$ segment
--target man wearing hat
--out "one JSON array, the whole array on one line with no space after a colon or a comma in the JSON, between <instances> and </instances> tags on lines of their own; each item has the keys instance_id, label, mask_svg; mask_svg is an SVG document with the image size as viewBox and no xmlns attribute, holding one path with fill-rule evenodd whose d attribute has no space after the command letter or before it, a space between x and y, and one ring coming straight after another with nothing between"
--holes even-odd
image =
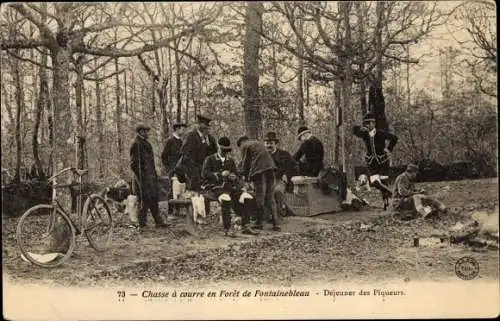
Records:
<instances>
[{"instance_id":1,"label":"man wearing hat","mask_svg":"<svg viewBox=\"0 0 500 321\"><path fill-rule=\"evenodd\" d=\"M169 190L169 199L177 199L184 193L186 188L186 184L180 182L174 172L175 167L180 159L180 153L187 124L181 123L177 123L173 125L173 132L171 137L167 139L161 157L164 168L166 172L167 177L169 177L171 183ZM169 205L169 214L173 214L173 208Z\"/></svg>"},{"instance_id":2,"label":"man wearing hat","mask_svg":"<svg viewBox=\"0 0 500 321\"><path fill-rule=\"evenodd\" d=\"M353 134L362 139L365 144L367 152L365 156L365 160L370 173L370 184L381 191L384 201L384 209L387 209L388 205L388 200L391 194L391 191L387 185L387 179L381 179L381 176L389 176L390 162L390 155L398 140L397 136L382 130L376 129L375 124L376 124L375 119L372 114L369 113L365 115L363 122L363 126L353 126ZM385 142L389 142L387 146Z\"/></svg>"},{"instance_id":3,"label":"man wearing hat","mask_svg":"<svg viewBox=\"0 0 500 321\"><path fill-rule=\"evenodd\" d=\"M208 133L209 131L211 119L209 117L202 115L197 115L198 122L193 130L187 134L183 142L180 153L181 157L180 161L177 164L174 171L178 177L181 176L181 180L186 180L188 190L200 193L202 181L201 174L204 161L207 156L217 152L217 143L214 137Z\"/></svg>"},{"instance_id":4,"label":"man wearing hat","mask_svg":"<svg viewBox=\"0 0 500 321\"><path fill-rule=\"evenodd\" d=\"M277 167L275 171L276 182L274 188L274 194L278 212L280 216L285 216L287 212L286 205L284 201L284 195L285 191L291 192L293 189L293 184L291 181L291 177L298 175L299 171L298 164L292 157L290 153L277 147L279 140L276 133L271 131L267 133L264 139L265 146L271 155L276 166Z\"/></svg>"},{"instance_id":5,"label":"man wearing hat","mask_svg":"<svg viewBox=\"0 0 500 321\"><path fill-rule=\"evenodd\" d=\"M135 175L134 186L137 193L140 204L140 209L138 217L139 227L142 228L146 227L148 209L151 211L157 227L164 227L168 226L163 221L159 213L159 193L158 178L155 166L153 149L148 140L150 127L141 123L136 128L137 135L135 140L130 149L131 165L131 169Z\"/></svg>"},{"instance_id":6,"label":"man wearing hat","mask_svg":"<svg viewBox=\"0 0 500 321\"><path fill-rule=\"evenodd\" d=\"M275 202L273 190L275 183L275 172L276 166L270 154L263 143L256 140L251 140L246 136L242 136L237 140L237 145L240 150L242 159L238 165L238 172L248 181L252 182L255 190L255 196L258 207L256 221L256 229L263 229L263 218L265 212L270 213L273 223L273 230L280 231L280 223Z\"/></svg>"},{"instance_id":7,"label":"man wearing hat","mask_svg":"<svg viewBox=\"0 0 500 321\"><path fill-rule=\"evenodd\" d=\"M218 152L207 157L204 162L202 172L202 177L204 181L203 188L213 199L217 199L221 205L222 218L225 235L235 237L231 230L231 207L242 219L242 234L257 235L249 226L251 212L255 207L255 200L251 198L246 199L241 197L245 191L243 182L237 177L237 167L235 162L230 155L232 150L230 139L226 137L221 137L218 142Z\"/></svg>"},{"instance_id":8,"label":"man wearing hat","mask_svg":"<svg viewBox=\"0 0 500 321\"><path fill-rule=\"evenodd\" d=\"M305 126L301 126L298 130L298 139L302 142L297 152L293 155L293 159L299 163L300 175L307 176L316 177L323 168L324 164L324 150L322 142L316 137L312 135L311 131Z\"/></svg>"},{"instance_id":9,"label":"man wearing hat","mask_svg":"<svg viewBox=\"0 0 500 321\"><path fill-rule=\"evenodd\" d=\"M404 172L397 177L394 184L392 194L393 204L394 210L416 210L416 212L424 217L435 211L446 211L446 206L434 196L426 195L424 189L417 190L414 184L418 171L418 166L414 164L409 164Z\"/></svg>"}]
</instances>

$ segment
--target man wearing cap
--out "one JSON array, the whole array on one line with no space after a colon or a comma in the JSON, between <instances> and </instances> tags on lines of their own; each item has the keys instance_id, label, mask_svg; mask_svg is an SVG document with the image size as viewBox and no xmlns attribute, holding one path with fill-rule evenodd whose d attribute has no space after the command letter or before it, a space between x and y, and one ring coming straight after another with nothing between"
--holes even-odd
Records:
<instances>
[{"instance_id":1,"label":"man wearing cap","mask_svg":"<svg viewBox=\"0 0 500 321\"><path fill-rule=\"evenodd\" d=\"M158 180L154 160L154 155L152 146L148 141L150 127L146 125L142 124L137 126L136 130L137 134L136 138L130 149L131 165L131 169L135 176L134 185L137 192L140 204L140 209L138 217L139 227L142 228L146 227L148 209L151 211L157 227L164 227L168 226L163 221L159 213L159 191Z\"/></svg>"},{"instance_id":2,"label":"man wearing cap","mask_svg":"<svg viewBox=\"0 0 500 321\"><path fill-rule=\"evenodd\" d=\"M256 228L263 229L263 222L264 212L269 212L273 222L273 230L280 231L280 222L277 213L276 203L274 197L273 189L275 184L275 172L276 166L270 154L263 143L255 140L251 140L246 136L242 136L237 140L237 145L240 150L242 159L238 165L238 171L246 180L252 182L255 190L255 195L258 206Z\"/></svg>"},{"instance_id":3,"label":"man wearing cap","mask_svg":"<svg viewBox=\"0 0 500 321\"><path fill-rule=\"evenodd\" d=\"M353 134L362 139L365 144L367 152L365 158L370 174L370 184L381 191L384 202L384 209L387 209L388 205L388 200L391 194L391 191L387 185L387 179L381 179L381 176L389 177L390 161L390 155L398 140L397 136L382 130L376 129L375 124L376 124L375 119L372 114L369 113L365 115L363 122L363 126L353 126ZM387 146L385 142L389 142Z\"/></svg>"},{"instance_id":4,"label":"man wearing cap","mask_svg":"<svg viewBox=\"0 0 500 321\"><path fill-rule=\"evenodd\" d=\"M211 119L206 116L201 115L197 115L198 122L197 123L195 129L187 134L183 142L180 153L181 155L181 159L178 163L174 171L178 177L181 176L182 180L186 179L187 189L199 193L201 189L202 180L201 176L202 168L204 161L207 156L217 152L217 143L214 137L208 133Z\"/></svg>"},{"instance_id":5,"label":"man wearing cap","mask_svg":"<svg viewBox=\"0 0 500 321\"><path fill-rule=\"evenodd\" d=\"M279 140L276 133L271 131L266 134L264 141L266 147L271 155L276 166L277 167L275 171L276 182L274 188L274 194L278 212L279 212L280 216L285 216L287 209L284 200L284 195L285 191L291 192L293 189L293 184L291 181L291 177L298 175L299 171L298 165L289 152L286 151L277 147Z\"/></svg>"},{"instance_id":6,"label":"man wearing cap","mask_svg":"<svg viewBox=\"0 0 500 321\"><path fill-rule=\"evenodd\" d=\"M402 210L416 210L418 214L422 215L424 217L435 211L446 211L446 206L434 196L426 195L424 189L417 190L414 184L418 171L418 166L414 164L409 164L404 172L397 177L394 184L392 193L393 205L394 209L399 211Z\"/></svg>"},{"instance_id":7,"label":"man wearing cap","mask_svg":"<svg viewBox=\"0 0 500 321\"><path fill-rule=\"evenodd\" d=\"M235 237L231 230L231 207L242 219L242 234L257 235L249 226L252 209L256 206L254 198L241 197L245 191L243 182L237 177L237 167L235 162L230 155L232 150L230 139L226 137L221 137L218 142L218 152L207 157L204 162L202 172L202 176L204 181L203 188L208 193L220 202L223 225L226 236Z\"/></svg>"},{"instance_id":8,"label":"man wearing cap","mask_svg":"<svg viewBox=\"0 0 500 321\"><path fill-rule=\"evenodd\" d=\"M181 154L180 153L187 125L183 123L177 123L173 125L173 132L171 137L167 139L163 151L161 155L162 162L167 176L170 180L169 195L169 199L177 199L184 193L186 189L186 183L181 183L175 174L174 171L176 165L180 159ZM168 210L169 214L173 214L173 207L169 206Z\"/></svg>"},{"instance_id":9,"label":"man wearing cap","mask_svg":"<svg viewBox=\"0 0 500 321\"><path fill-rule=\"evenodd\" d=\"M298 130L298 139L302 142L297 152L293 155L293 159L299 163L300 175L307 176L316 177L323 168L324 164L324 150L322 142L316 137L312 135L311 131L305 126L301 126Z\"/></svg>"}]
</instances>

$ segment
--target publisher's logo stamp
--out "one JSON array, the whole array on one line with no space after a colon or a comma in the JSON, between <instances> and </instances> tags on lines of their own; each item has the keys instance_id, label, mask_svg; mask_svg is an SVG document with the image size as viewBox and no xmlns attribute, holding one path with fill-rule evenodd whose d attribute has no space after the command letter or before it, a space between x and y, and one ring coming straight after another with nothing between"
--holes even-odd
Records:
<instances>
[{"instance_id":1,"label":"publisher's logo stamp","mask_svg":"<svg viewBox=\"0 0 500 321\"><path fill-rule=\"evenodd\" d=\"M457 261L455 265L455 269L456 275L460 278L464 280L471 280L477 277L479 273L479 264L476 259L475 259L471 257L462 257Z\"/></svg>"}]
</instances>

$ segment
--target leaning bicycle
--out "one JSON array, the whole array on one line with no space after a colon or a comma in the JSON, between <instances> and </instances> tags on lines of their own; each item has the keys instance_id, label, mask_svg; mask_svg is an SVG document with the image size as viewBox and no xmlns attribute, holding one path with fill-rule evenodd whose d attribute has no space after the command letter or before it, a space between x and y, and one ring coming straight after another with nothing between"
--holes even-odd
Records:
<instances>
[{"instance_id":1,"label":"leaning bicycle","mask_svg":"<svg viewBox=\"0 0 500 321\"><path fill-rule=\"evenodd\" d=\"M16 240L23 257L30 262L41 267L55 267L64 263L71 255L75 249L77 236L84 235L92 248L99 252L107 248L111 240L112 228L112 217L106 201L100 196L96 194L89 195L83 192L83 186L82 177L89 171L73 168L65 168L49 178L49 183L52 183L52 199L51 204L45 204L37 205L27 210L21 217L18 223L16 233ZM74 221L64 208L57 199L58 190L64 188L73 188L77 186L76 195L76 221ZM78 181L65 184L56 182L57 178L66 172L72 172Z\"/></svg>"}]
</instances>

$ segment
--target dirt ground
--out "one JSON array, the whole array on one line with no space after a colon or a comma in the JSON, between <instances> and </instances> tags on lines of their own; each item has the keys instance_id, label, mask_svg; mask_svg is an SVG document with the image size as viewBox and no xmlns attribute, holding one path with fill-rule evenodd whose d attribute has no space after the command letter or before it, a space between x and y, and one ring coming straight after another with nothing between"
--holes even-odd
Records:
<instances>
[{"instance_id":1,"label":"dirt ground","mask_svg":"<svg viewBox=\"0 0 500 321\"><path fill-rule=\"evenodd\" d=\"M212 218L213 224L206 226L198 238L188 234L183 218L174 218L172 233L162 230L151 229L140 235L136 230L123 226L115 228L112 245L105 253L99 254L93 251L84 238L79 238L74 256L63 266L52 269L39 268L21 260L17 247L14 234L18 218L2 219L3 259L4 276L16 283L34 283L46 285L98 286L152 282L184 285L234 281L261 284L289 285L320 281L333 281L430 280L438 281L456 278L454 267L457 260L464 256L474 257L480 264L479 278L498 280L498 250L475 249L462 245L441 244L434 246L413 247L413 238L417 236L421 238L444 235L458 222L466 223L472 221L472 213L480 211L492 211L498 204L498 179L492 179L424 184L429 193L436 193L451 210L446 216L431 220L420 219L408 221L399 220L389 211L374 209L358 212L345 212L326 214L314 217L289 217L284 219L281 232L272 232L269 225L257 236L238 235L237 239L230 239L223 236L217 221L217 214ZM366 196L372 206L380 206L379 198L375 191Z\"/></svg>"}]
</instances>

